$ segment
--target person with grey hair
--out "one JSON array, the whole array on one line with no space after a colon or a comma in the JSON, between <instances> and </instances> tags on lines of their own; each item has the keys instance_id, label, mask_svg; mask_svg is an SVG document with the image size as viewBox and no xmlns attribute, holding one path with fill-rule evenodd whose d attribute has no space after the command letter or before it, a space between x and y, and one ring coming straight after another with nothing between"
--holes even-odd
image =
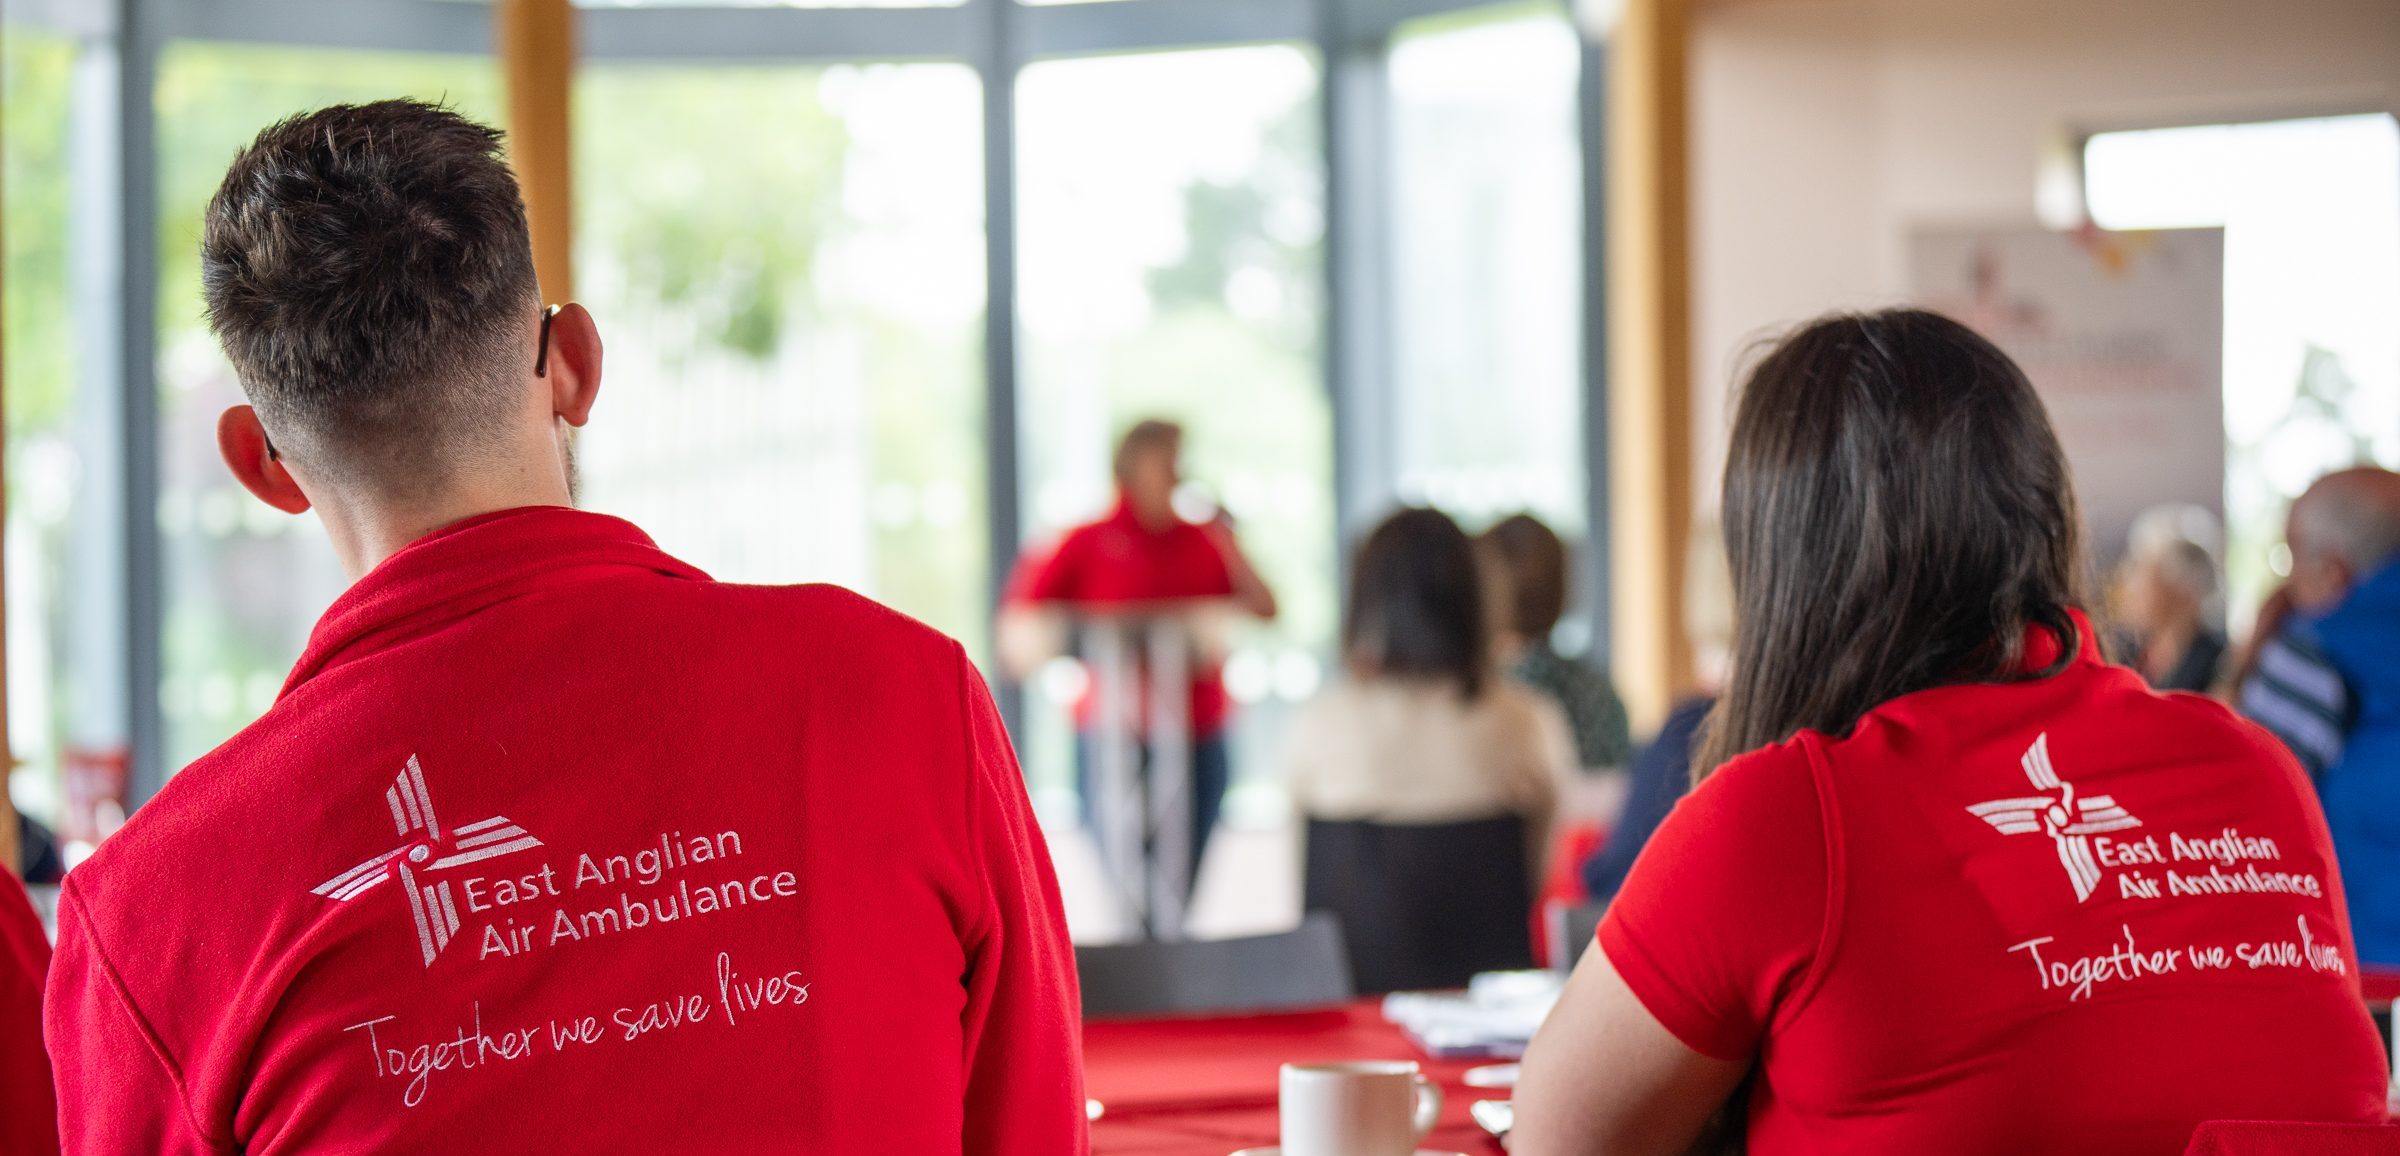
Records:
<instances>
[{"instance_id":1,"label":"person with grey hair","mask_svg":"<svg viewBox=\"0 0 2400 1156\"><path fill-rule=\"evenodd\" d=\"M2214 514L2193 505L2163 505L2144 512L2129 533L2128 550L2110 590L2116 628L2111 649L2159 691L2205 692L2215 685L2227 650L2228 640L2213 618L2221 586L2215 545L2222 537Z\"/></svg>"},{"instance_id":2,"label":"person with grey hair","mask_svg":"<svg viewBox=\"0 0 2400 1156\"><path fill-rule=\"evenodd\" d=\"M2238 686L2239 709L2284 740L2315 777L2342 869L2358 955L2367 964L2400 965L2400 472L2361 466L2322 477L2292 504L2285 536L2292 557L2289 579L2261 615L2257 653Z\"/></svg>"}]
</instances>

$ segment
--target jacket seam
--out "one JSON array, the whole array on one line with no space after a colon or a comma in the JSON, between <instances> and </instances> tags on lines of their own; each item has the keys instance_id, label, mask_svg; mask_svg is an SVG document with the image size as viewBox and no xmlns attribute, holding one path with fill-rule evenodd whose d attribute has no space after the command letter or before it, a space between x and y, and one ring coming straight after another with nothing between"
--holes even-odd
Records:
<instances>
[{"instance_id":1,"label":"jacket seam","mask_svg":"<svg viewBox=\"0 0 2400 1156\"><path fill-rule=\"evenodd\" d=\"M71 878L62 889L62 895L76 907L82 937L90 947L101 972L118 1001L132 1019L153 1056L165 1070L176 1091L177 1103L186 1124L200 1141L213 1150L231 1152L232 1144L218 1141L201 1123L194 1111L183 1068L135 1000L96 930L89 907Z\"/></svg>"},{"instance_id":2,"label":"jacket seam","mask_svg":"<svg viewBox=\"0 0 2400 1156\"><path fill-rule=\"evenodd\" d=\"M1806 755L1819 808L1820 837L1825 858L1825 894L1822 919L1813 960L1802 981L1787 1004L1786 1021L1803 1014L1825 983L1838 948L1845 909L1846 875L1846 851L1839 837L1838 798L1834 788L1830 765L1814 736L1802 735L1800 745Z\"/></svg>"},{"instance_id":3,"label":"jacket seam","mask_svg":"<svg viewBox=\"0 0 2400 1156\"><path fill-rule=\"evenodd\" d=\"M969 928L979 951L983 941L989 937L996 922L990 907L991 898L996 892L988 864L973 849L979 830L978 802L983 771L978 755L979 740L968 672L972 665L961 645L953 641L951 645L956 689L956 701L965 773L962 777L962 833L968 852L966 856L975 886L974 904Z\"/></svg>"}]
</instances>

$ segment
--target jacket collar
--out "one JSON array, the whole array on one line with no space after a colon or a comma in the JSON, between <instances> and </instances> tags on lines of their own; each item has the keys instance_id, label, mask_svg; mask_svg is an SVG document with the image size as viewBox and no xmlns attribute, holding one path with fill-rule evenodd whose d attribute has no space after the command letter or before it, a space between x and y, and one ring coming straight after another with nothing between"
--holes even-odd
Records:
<instances>
[{"instance_id":1,"label":"jacket collar","mask_svg":"<svg viewBox=\"0 0 2400 1156\"><path fill-rule=\"evenodd\" d=\"M2394 559L2359 579L2342 601L2323 615L2323 621L2332 624L2348 618L2372 618L2391 613L2393 608L2400 608L2400 559Z\"/></svg>"},{"instance_id":2,"label":"jacket collar","mask_svg":"<svg viewBox=\"0 0 2400 1156\"><path fill-rule=\"evenodd\" d=\"M606 571L645 571L682 579L707 580L707 574L664 553L640 530L622 519L560 507L524 507L469 518L422 537L383 561L335 600L312 631L307 647L285 682L279 699L328 669L532 590L587 578Z\"/></svg>"},{"instance_id":3,"label":"jacket collar","mask_svg":"<svg viewBox=\"0 0 2400 1156\"><path fill-rule=\"evenodd\" d=\"M2041 671L2057 663L2067 642L2053 631L2038 625L2029 625L2026 630L2017 673L2031 674ZM2092 623L2082 610L2069 608L2068 613L2074 624L2078 642L2076 654L2068 666L2101 665L2105 663Z\"/></svg>"},{"instance_id":4,"label":"jacket collar","mask_svg":"<svg viewBox=\"0 0 2400 1156\"><path fill-rule=\"evenodd\" d=\"M2314 618L2299 623L2348 679L2368 681L2386 681L2400 675L2400 664L2393 660L2400 652L2391 645L2396 628L2400 628L2400 560L2394 560L2363 577L2338 605Z\"/></svg>"}]
</instances>

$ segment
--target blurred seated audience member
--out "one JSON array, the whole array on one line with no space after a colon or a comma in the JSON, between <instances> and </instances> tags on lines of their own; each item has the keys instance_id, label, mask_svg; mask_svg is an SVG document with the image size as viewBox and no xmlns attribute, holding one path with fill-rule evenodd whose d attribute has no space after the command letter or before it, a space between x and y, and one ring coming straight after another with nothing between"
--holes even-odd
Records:
<instances>
[{"instance_id":1,"label":"blurred seated audience member","mask_svg":"<svg viewBox=\"0 0 2400 1156\"><path fill-rule=\"evenodd\" d=\"M20 812L18 818L18 855L23 867L22 877L28 885L56 885L62 882L65 872L64 852L57 835L47 826Z\"/></svg>"},{"instance_id":2,"label":"blurred seated audience member","mask_svg":"<svg viewBox=\"0 0 2400 1156\"><path fill-rule=\"evenodd\" d=\"M1492 560L1503 588L1497 602L1506 609L1498 642L1501 659L1510 674L1556 701L1565 712L1576 746L1579 765L1587 772L1626 766L1632 750L1625 706L1605 671L1589 661L1565 657L1556 650L1551 638L1566 609L1570 585L1570 563L1565 545L1549 527L1529 514L1517 514L1498 522L1477 539L1477 545Z\"/></svg>"},{"instance_id":3,"label":"blurred seated audience member","mask_svg":"<svg viewBox=\"0 0 2400 1156\"><path fill-rule=\"evenodd\" d=\"M2064 454L2031 383L2000 351L1965 327L1930 312L1897 310L1827 318L1801 328L1758 365L1738 398L1722 498L1738 612L1730 675L1700 762L1712 768L1651 840L1525 1058L1515 1097L1515 1156L1687 1152L1721 1110L1755 1156L1797 1152L2182 1153L2199 1122L2223 1118L2382 1123L2388 1061L2361 999L2329 836L2302 774L2278 743L2210 698L2154 693L2134 672L2104 662L2079 602L2079 517Z\"/></svg>"},{"instance_id":4,"label":"blurred seated audience member","mask_svg":"<svg viewBox=\"0 0 2400 1156\"><path fill-rule=\"evenodd\" d=\"M1692 785L1692 763L1706 719L1718 701L1713 694L1701 694L1676 702L1657 734L1634 757L1622 812L1601 847L1583 864L1582 877L1588 899L1603 903L1618 892L1643 848Z\"/></svg>"},{"instance_id":5,"label":"blurred seated audience member","mask_svg":"<svg viewBox=\"0 0 2400 1156\"><path fill-rule=\"evenodd\" d=\"M1716 704L1724 682L1732 632L1732 598L1721 529L1711 520L1696 527L1688 543L1684 587L1685 632L1694 649L1696 684L1693 693L1676 702L1656 735L1635 755L1622 810L1603 845L1580 867L1588 902L1607 902L1620 888L1644 846L1693 783L1693 759L1708 716Z\"/></svg>"},{"instance_id":6,"label":"blurred seated audience member","mask_svg":"<svg viewBox=\"0 0 2400 1156\"><path fill-rule=\"evenodd\" d=\"M1177 508L1185 430L1177 423L1155 418L1138 421L1121 437L1111 466L1117 493L1112 508L1100 519L1071 529L1054 544L1026 550L1009 579L1000 612L1001 657L1012 678L1023 680L1070 645L1077 614L1138 616L1147 613L1183 615L1194 630L1188 677L1188 760L1192 781L1186 889L1194 884L1231 778L1229 737L1234 713L1206 615L1224 606L1264 621L1277 617L1277 599L1238 544L1231 515L1220 508L1209 521L1188 521ZM1096 803L1097 726L1105 688L1093 684L1074 706L1077 729L1076 770L1085 823L1108 842ZM1146 692L1136 692L1140 702L1127 704L1139 739L1136 755L1146 765L1152 757ZM1146 688L1150 674L1137 655L1133 678ZM1140 888L1141 880L1118 879L1119 888Z\"/></svg>"},{"instance_id":7,"label":"blurred seated audience member","mask_svg":"<svg viewBox=\"0 0 2400 1156\"><path fill-rule=\"evenodd\" d=\"M598 327L579 305L543 307L521 194L497 131L418 100L332 106L267 127L235 160L205 212L200 267L210 322L251 402L221 414L218 446L236 481L279 511L315 511L352 585L326 611L276 702L261 718L179 773L66 877L44 1021L69 1152L226 1153L541 1151L1080 1153L1088 1147L1073 962L1050 860L998 713L959 643L838 587L723 584L665 553L629 522L576 509L570 433L591 417L603 378Z\"/></svg>"},{"instance_id":8,"label":"blurred seated audience member","mask_svg":"<svg viewBox=\"0 0 2400 1156\"><path fill-rule=\"evenodd\" d=\"M2153 507L2136 519L2111 592L2115 621L2114 651L2158 690L2206 693L2216 686L2228 647L2227 637L2214 623L2221 582L2215 544L2223 539L2213 514L2197 506L2176 504Z\"/></svg>"},{"instance_id":9,"label":"blurred seated audience member","mask_svg":"<svg viewBox=\"0 0 2400 1156\"><path fill-rule=\"evenodd\" d=\"M0 862L0 1154L31 1156L59 1151L51 1066L44 1049L42 1030L42 998L51 951L45 928L9 863ZM14 821L16 813L5 797L5 772L0 770L0 822Z\"/></svg>"},{"instance_id":10,"label":"blurred seated audience member","mask_svg":"<svg viewBox=\"0 0 2400 1156\"><path fill-rule=\"evenodd\" d=\"M2359 467L2324 476L2295 501L2287 517L2286 543L2291 555L2289 579L2260 613L2256 651L2239 687L2237 701L2242 712L2277 734L2313 773L2348 885L2348 905L2359 957L2372 964L2400 967L2400 473Z\"/></svg>"},{"instance_id":11,"label":"blurred seated audience member","mask_svg":"<svg viewBox=\"0 0 2400 1156\"><path fill-rule=\"evenodd\" d=\"M1564 715L1555 703L1499 674L1493 664L1491 604L1472 542L1449 517L1432 509L1406 509L1392 515L1368 536L1354 561L1340 675L1294 717L1287 736L1286 777L1296 807L1309 822L1304 887L1306 909L1332 911L1342 918L1361 990L1460 985L1476 971L1530 966L1530 910L1561 788L1575 772L1576 756Z\"/></svg>"}]
</instances>

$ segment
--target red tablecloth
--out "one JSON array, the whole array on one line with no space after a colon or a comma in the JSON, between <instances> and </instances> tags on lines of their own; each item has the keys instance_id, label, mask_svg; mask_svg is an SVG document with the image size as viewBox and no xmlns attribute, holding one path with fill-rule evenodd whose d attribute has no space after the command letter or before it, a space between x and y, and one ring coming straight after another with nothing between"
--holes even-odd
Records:
<instances>
[{"instance_id":1,"label":"red tablecloth","mask_svg":"<svg viewBox=\"0 0 2400 1156\"><path fill-rule=\"evenodd\" d=\"M2379 1009L2400 999L2400 969L2362 964L2361 975L2363 994L2370 1006Z\"/></svg>"},{"instance_id":2,"label":"red tablecloth","mask_svg":"<svg viewBox=\"0 0 2400 1156\"><path fill-rule=\"evenodd\" d=\"M1374 1059L1411 1059L1423 1063L1426 1075L1443 1085L1446 1101L1441 1123L1424 1143L1426 1148L1481 1154L1500 1151L1468 1115L1472 1100L1506 1097L1507 1092L1467 1088L1459 1078L1479 1061L1430 1061L1380 1016L1378 1000L1331 1010L1261 1016L1100 1022L1085 1025L1087 1091L1107 1109L1091 1131L1096 1156L1225 1156L1234 1150L1276 1144L1279 1068L1282 1063Z\"/></svg>"},{"instance_id":3,"label":"red tablecloth","mask_svg":"<svg viewBox=\"0 0 2400 1156\"><path fill-rule=\"evenodd\" d=\"M2400 1153L2400 1127L2278 1122L2221 1122L2204 1122L2198 1128L2184 1156L2395 1156Z\"/></svg>"}]
</instances>

